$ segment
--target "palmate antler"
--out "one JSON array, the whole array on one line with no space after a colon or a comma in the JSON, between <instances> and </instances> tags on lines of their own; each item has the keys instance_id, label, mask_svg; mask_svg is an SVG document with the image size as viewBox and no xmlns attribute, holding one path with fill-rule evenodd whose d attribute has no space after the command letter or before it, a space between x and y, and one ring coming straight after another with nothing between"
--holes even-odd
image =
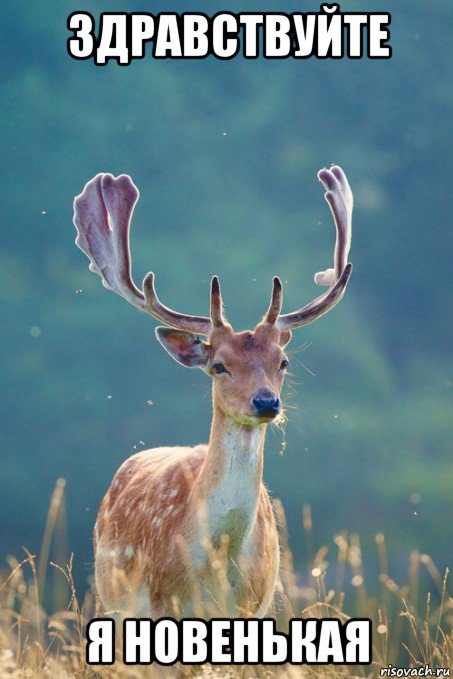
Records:
<instances>
[{"instance_id":1,"label":"palmate antler","mask_svg":"<svg viewBox=\"0 0 453 679\"><path fill-rule=\"evenodd\" d=\"M140 193L128 175L121 175L116 178L109 174L99 174L85 185L83 192L74 200L74 223L78 233L75 244L90 258L90 269L100 276L104 286L120 295L139 309L146 312L170 327L208 336L214 328L224 325L219 279L215 275L211 282L211 297L210 318L183 314L175 311L162 304L156 294L154 283L154 275L151 271L144 278L142 291L138 289L132 278L129 239L130 221ZM270 306L262 322L275 326L281 330L291 330L311 323L334 307L342 298L352 271L352 264L347 262L351 241L351 223L353 198L346 176L340 167L332 166L330 170L324 169L317 173L326 190L325 197L331 209L337 233L334 255L334 267L314 275L316 283L329 286L329 290L309 304L290 314L281 315L282 299L282 288L280 279L275 276Z\"/></svg>"},{"instance_id":2,"label":"palmate antler","mask_svg":"<svg viewBox=\"0 0 453 679\"><path fill-rule=\"evenodd\" d=\"M76 244L90 259L89 269L100 276L104 286L120 295L139 309L148 313L165 324L178 329L204 334L210 334L212 324L210 318L186 315L172 310L161 303L156 294L154 284L154 274L150 271L143 280L143 292L137 288L132 278L129 239L130 223L134 209L139 197L139 191L128 175L120 175L117 179L110 174L99 174L87 183L82 193L74 200L74 223L78 232Z\"/></svg>"},{"instance_id":3,"label":"palmate antler","mask_svg":"<svg viewBox=\"0 0 453 679\"><path fill-rule=\"evenodd\" d=\"M282 299L282 286L279 277L274 278L272 297L270 305L264 321L271 325L275 325L281 330L291 330L309 324L332 309L339 302L343 296L352 271L352 264L347 262L351 241L353 198L347 179L342 169L337 166L333 166L329 169L323 169L318 172L318 178L323 184L326 190L325 198L330 207L333 216L336 229L336 241L334 253L334 267L317 273L314 278L317 284L329 286L328 291L300 309L289 314L281 315Z\"/></svg>"}]
</instances>

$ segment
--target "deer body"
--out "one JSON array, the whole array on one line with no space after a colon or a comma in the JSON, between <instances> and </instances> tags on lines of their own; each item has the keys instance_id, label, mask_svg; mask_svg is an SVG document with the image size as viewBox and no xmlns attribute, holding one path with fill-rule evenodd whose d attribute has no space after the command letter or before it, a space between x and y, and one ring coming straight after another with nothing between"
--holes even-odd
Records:
<instances>
[{"instance_id":1,"label":"deer body","mask_svg":"<svg viewBox=\"0 0 453 679\"><path fill-rule=\"evenodd\" d=\"M224 317L218 278L212 278L210 318L190 316L169 309L160 302L154 288L154 273L145 276L142 293L132 282L129 247L129 224L139 193L128 176L96 175L75 202L76 243L91 260L90 269L102 276L103 284L167 325L156 329L157 339L173 359L188 367L201 369L213 379L213 416L209 444L190 447L155 448L131 456L118 470L100 508L94 532L96 588L106 609L124 615L156 617L181 615L185 617L226 615L265 616L272 600L278 576L279 548L276 524L269 495L262 481L264 444L267 425L283 416L280 395L288 362L285 351L293 329L311 322L335 306L344 293L353 266L346 261L350 245L352 195L342 169L336 167L319 172L333 216L337 234L333 268L315 275L316 283L329 286L327 293L291 314L281 315L282 291L280 280L276 276L268 312L253 331L235 332Z\"/></svg>"},{"instance_id":2,"label":"deer body","mask_svg":"<svg viewBox=\"0 0 453 679\"><path fill-rule=\"evenodd\" d=\"M273 594L278 571L279 553L277 532L269 496L261 480L262 446L260 441L258 450L236 447L232 463L220 470L212 468L218 461L218 455L210 455L209 446L201 445L190 448L159 448L141 452L128 459L118 471L100 509L95 531L96 587L107 610L131 611L144 617L174 616L177 609L187 618L198 614L192 588L194 582L201 585L199 606L204 612L213 603L212 598L218 585L216 576L210 577L212 553L226 535L229 566L227 570L230 615L237 615L238 610L260 616L267 610ZM208 489L205 485L205 475L215 476L217 484ZM238 439L252 435L238 431L236 435ZM198 510L206 500L206 515ZM124 581L133 583L131 592ZM206 546L206 539L212 546L212 550ZM172 598L177 594L177 606Z\"/></svg>"}]
</instances>

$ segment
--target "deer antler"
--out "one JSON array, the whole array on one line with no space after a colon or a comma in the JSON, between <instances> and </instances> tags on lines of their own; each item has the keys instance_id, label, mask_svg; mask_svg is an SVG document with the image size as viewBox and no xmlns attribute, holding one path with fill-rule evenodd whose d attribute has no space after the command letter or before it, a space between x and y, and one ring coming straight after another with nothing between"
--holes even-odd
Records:
<instances>
[{"instance_id":1,"label":"deer antler","mask_svg":"<svg viewBox=\"0 0 453 679\"><path fill-rule=\"evenodd\" d=\"M100 276L104 286L122 296L141 310L145 310L145 298L135 285L131 276L129 241L129 227L132 214L140 193L128 176L122 175L116 179L110 175L97 174L85 187L82 193L74 200L74 223L78 233L75 243L90 259L89 269Z\"/></svg>"},{"instance_id":2,"label":"deer antler","mask_svg":"<svg viewBox=\"0 0 453 679\"><path fill-rule=\"evenodd\" d=\"M104 286L120 295L139 309L146 312L167 325L185 331L209 335L213 328L223 326L225 322L222 311L222 302L218 277L213 277L211 284L211 318L182 314L167 307L160 302L154 287L154 273L148 273L143 280L143 292L139 290L132 279L129 240L130 221L140 193L128 175L120 175L117 179L110 174L99 174L87 183L82 193L74 200L74 223L78 233L75 244L90 258L90 269L100 276ZM329 286L329 290L309 304L290 314L280 315L282 302L282 287L279 277L274 278L271 302L263 322L275 326L281 330L290 330L312 322L334 307L342 298L352 271L352 264L347 262L351 241L351 222L353 203L352 193L345 175L340 167L332 166L331 170L323 169L317 174L326 189L325 198L331 209L336 229L336 242L334 254L334 267L314 275L316 283Z\"/></svg>"},{"instance_id":3,"label":"deer antler","mask_svg":"<svg viewBox=\"0 0 453 679\"><path fill-rule=\"evenodd\" d=\"M281 305L281 284L278 278L274 279L273 301L270 306L264 321L271 324L275 323L280 330L291 330L311 323L334 307L341 299L344 293L352 271L352 264L347 262L351 241L351 223L353 204L353 196L344 172L339 166L333 166L329 169L319 170L318 177L326 189L325 198L331 209L336 229L336 243L334 253L334 267L315 274L315 283L331 286L328 291L297 311L283 315L276 315L276 311Z\"/></svg>"},{"instance_id":4,"label":"deer antler","mask_svg":"<svg viewBox=\"0 0 453 679\"><path fill-rule=\"evenodd\" d=\"M139 191L128 175L120 175L117 179L110 174L99 174L85 185L83 192L74 200L74 223L78 233L75 244L90 258L89 269L100 276L104 286L120 295L139 309L146 312L167 325L183 330L208 335L213 327L210 318L181 314L163 305L158 299L154 286L154 273L148 273L143 282L143 293L136 286L131 275L131 264L129 240L130 223L134 209L139 197Z\"/></svg>"}]
</instances>

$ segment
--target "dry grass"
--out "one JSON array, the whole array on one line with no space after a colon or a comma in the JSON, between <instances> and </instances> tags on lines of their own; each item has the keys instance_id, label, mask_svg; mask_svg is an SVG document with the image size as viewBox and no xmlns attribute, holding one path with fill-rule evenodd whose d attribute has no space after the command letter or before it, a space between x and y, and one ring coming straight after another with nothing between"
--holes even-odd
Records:
<instances>
[{"instance_id":1,"label":"dry grass","mask_svg":"<svg viewBox=\"0 0 453 679\"><path fill-rule=\"evenodd\" d=\"M385 540L382 534L376 535L376 546L382 565L378 583L373 583L373 595L369 592L363 575L362 554L358 535L337 535L331 548L324 546L313 556L307 581L302 587L293 568L292 556L286 538L285 517L280 503L276 502L276 510L280 521L283 552L281 579L273 614L282 630L291 617L367 617L373 621L373 665L363 667L276 667L197 668L185 668L184 673L193 676L213 677L218 675L237 676L287 677L316 676L324 677L379 676L379 669L389 664L407 667L429 666L449 668L453 666L453 602L447 593L447 573L439 573L430 557L415 552L411 554L407 584L397 584L388 573ZM64 482L59 480L52 498L39 559L27 552L21 561L8 557L9 570L0 579L0 678L23 679L30 677L55 679L105 677L111 678L169 676L176 670L162 668L125 666L120 662L104 668L91 668L86 665L84 629L87 621L99 613L99 604L90 592L81 604L77 596L72 573L72 557L65 567L48 561L52 541L59 543L58 525L64 515ZM312 526L309 508L304 507L303 521L308 545L312 543ZM330 581L334 572L335 589L326 589L326 570ZM43 606L44 591L47 601L52 601L53 612L47 612ZM335 554L335 566L327 566L327 552ZM421 590L428 574L430 586Z\"/></svg>"}]
</instances>

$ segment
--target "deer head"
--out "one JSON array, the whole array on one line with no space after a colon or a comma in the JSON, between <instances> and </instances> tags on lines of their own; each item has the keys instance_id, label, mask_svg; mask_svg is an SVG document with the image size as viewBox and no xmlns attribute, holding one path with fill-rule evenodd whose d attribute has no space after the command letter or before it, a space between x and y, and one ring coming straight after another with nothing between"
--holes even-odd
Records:
<instances>
[{"instance_id":1,"label":"deer head","mask_svg":"<svg viewBox=\"0 0 453 679\"><path fill-rule=\"evenodd\" d=\"M325 187L325 198L330 207L336 229L336 239L333 268L315 274L315 282L328 287L327 291L308 304L291 313L282 314L282 286L279 277L274 277L270 305L265 315L252 331L235 332L224 316L219 280L215 275L211 280L210 317L188 315L177 312L162 304L156 293L153 272L148 273L143 280L142 291L137 288L132 278L129 239L131 217L140 194L129 176L123 175L116 178L109 174L99 174L90 181L74 202L74 223L78 233L75 244L90 258L89 268L100 276L104 286L120 295L139 309L148 313L166 326L156 328L157 339L173 359L187 367L202 369L212 377L214 405L238 422L248 425L270 423L281 413L280 395L286 370L289 364L285 349L291 338L291 331L315 321L334 307L343 296L352 271L352 264L347 262L351 241L351 222L353 198L346 176L339 166L319 171L318 178Z\"/></svg>"}]
</instances>

